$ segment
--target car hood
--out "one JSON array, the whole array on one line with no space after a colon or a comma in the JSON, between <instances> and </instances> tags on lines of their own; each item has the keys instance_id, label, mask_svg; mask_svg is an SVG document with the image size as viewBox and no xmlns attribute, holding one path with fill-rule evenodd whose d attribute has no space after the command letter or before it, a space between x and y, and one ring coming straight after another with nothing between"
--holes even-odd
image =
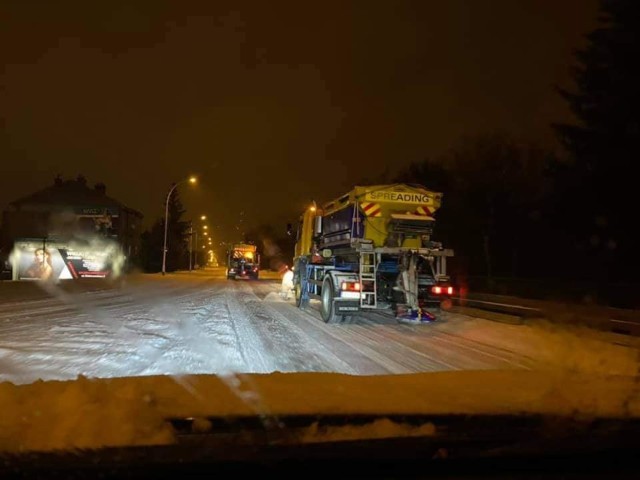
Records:
<instances>
[{"instance_id":1,"label":"car hood","mask_svg":"<svg viewBox=\"0 0 640 480\"><path fill-rule=\"evenodd\" d=\"M638 377L594 375L552 371L512 371L445 372L378 376L356 376L327 373L295 373L159 376L101 379L78 378L72 381L41 381L26 385L0 384L0 452L47 451L152 445L171 445L177 441L180 421L187 422L191 431L210 432L216 428L212 418L251 418L278 423L281 418L361 417L370 419L354 428L337 428L318 430L318 424L310 424L297 437L297 441L375 438L434 434L434 427L427 422L410 424L389 420L404 415L423 417L448 415L501 416L545 415L550 416L636 419L640 412L640 393ZM280 428L287 428L286 422L278 424Z\"/></svg>"}]
</instances>

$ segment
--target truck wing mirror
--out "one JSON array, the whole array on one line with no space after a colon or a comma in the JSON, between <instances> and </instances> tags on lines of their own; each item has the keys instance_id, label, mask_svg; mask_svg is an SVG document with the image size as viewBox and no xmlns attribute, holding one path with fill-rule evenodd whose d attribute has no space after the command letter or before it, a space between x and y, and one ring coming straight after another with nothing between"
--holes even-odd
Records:
<instances>
[{"instance_id":1,"label":"truck wing mirror","mask_svg":"<svg viewBox=\"0 0 640 480\"><path fill-rule=\"evenodd\" d=\"M286 232L288 236L291 236L293 233L292 229L292 225L291 223L287 223L286 228L287 228Z\"/></svg>"}]
</instances>

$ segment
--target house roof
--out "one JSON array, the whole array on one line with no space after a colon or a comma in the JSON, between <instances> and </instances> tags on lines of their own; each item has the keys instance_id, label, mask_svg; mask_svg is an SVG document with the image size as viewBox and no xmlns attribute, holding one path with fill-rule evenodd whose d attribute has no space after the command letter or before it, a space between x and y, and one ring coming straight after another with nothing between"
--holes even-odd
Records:
<instances>
[{"instance_id":1,"label":"house roof","mask_svg":"<svg viewBox=\"0 0 640 480\"><path fill-rule=\"evenodd\" d=\"M120 209L125 209L141 215L141 213L128 207L121 202L113 198L106 195L106 187L102 184L96 184L95 187L88 187L86 180L82 176L74 180L63 180L59 178L55 180L54 184L45 188L11 202L9 205L18 209L25 206L34 205L68 206L81 207L116 207Z\"/></svg>"}]
</instances>

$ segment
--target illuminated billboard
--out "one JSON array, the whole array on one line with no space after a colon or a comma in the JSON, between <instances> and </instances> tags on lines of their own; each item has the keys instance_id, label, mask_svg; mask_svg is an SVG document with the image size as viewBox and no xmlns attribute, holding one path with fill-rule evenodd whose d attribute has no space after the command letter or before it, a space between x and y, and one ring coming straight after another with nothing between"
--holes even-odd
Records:
<instances>
[{"instance_id":1,"label":"illuminated billboard","mask_svg":"<svg viewBox=\"0 0 640 480\"><path fill-rule=\"evenodd\" d=\"M108 239L98 239L91 241L70 241L27 239L15 241L11 259L14 280L54 280L89 278L105 278L119 275L124 259L121 251L117 243Z\"/></svg>"}]
</instances>

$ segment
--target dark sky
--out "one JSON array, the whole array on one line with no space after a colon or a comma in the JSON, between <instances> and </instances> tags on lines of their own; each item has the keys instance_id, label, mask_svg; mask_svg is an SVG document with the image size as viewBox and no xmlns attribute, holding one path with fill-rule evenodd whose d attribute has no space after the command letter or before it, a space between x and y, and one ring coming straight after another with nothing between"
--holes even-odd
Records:
<instances>
[{"instance_id":1,"label":"dark sky","mask_svg":"<svg viewBox=\"0 0 640 480\"><path fill-rule=\"evenodd\" d=\"M190 215L206 213L217 222L228 227L242 210L247 223L274 222L280 230L313 199L324 201L346 192L360 178L444 151L463 135L501 130L554 147L549 122L569 119L567 108L554 91L554 84L569 85L572 49L583 44L583 35L595 26L597 0L548 0L288 1L68 1L0 0L0 204L4 207L9 201L50 184L57 173L70 178L82 172L90 182L105 181L109 194L144 213L148 223L162 214L165 194L170 184L195 172L202 179L198 188L179 190Z\"/></svg>"}]
</instances>

